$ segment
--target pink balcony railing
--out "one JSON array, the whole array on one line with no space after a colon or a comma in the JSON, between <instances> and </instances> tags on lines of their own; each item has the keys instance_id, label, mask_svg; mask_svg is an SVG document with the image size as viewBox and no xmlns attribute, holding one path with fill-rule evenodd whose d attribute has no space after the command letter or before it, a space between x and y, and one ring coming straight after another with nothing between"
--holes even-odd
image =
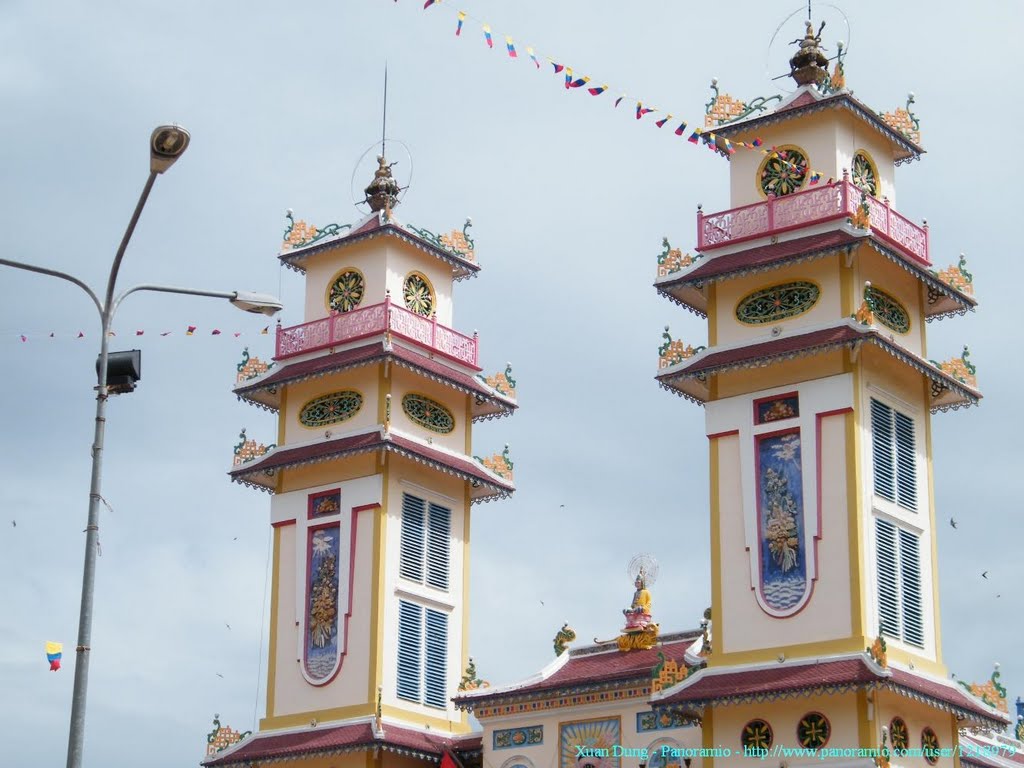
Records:
<instances>
[{"instance_id":1,"label":"pink balcony railing","mask_svg":"<svg viewBox=\"0 0 1024 768\"><path fill-rule=\"evenodd\" d=\"M476 336L467 336L438 323L435 317L427 318L396 305L387 297L382 303L332 315L326 318L287 328L278 327L275 359L279 360L306 353L350 342L389 331L395 336L410 341L431 351L478 369L478 341Z\"/></svg>"},{"instance_id":2,"label":"pink balcony railing","mask_svg":"<svg viewBox=\"0 0 1024 768\"><path fill-rule=\"evenodd\" d=\"M697 213L698 237L698 250L702 251L849 216L855 213L862 200L861 190L845 178L840 182L816 187L781 197L771 197L764 201L713 214ZM883 239L922 264L930 265L927 227L918 226L891 208L888 203L867 195L872 230Z\"/></svg>"}]
</instances>

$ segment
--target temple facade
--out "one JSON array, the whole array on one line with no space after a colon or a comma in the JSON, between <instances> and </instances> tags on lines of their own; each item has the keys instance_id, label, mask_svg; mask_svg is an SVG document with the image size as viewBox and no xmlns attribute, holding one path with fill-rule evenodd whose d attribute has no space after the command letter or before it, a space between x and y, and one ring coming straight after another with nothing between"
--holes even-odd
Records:
<instances>
[{"instance_id":1,"label":"temple facade","mask_svg":"<svg viewBox=\"0 0 1024 768\"><path fill-rule=\"evenodd\" d=\"M629 566L634 593L606 639L580 645L568 623L555 635L552 662L525 681L492 687L480 680L466 648L470 504L513 492L509 454L474 461L469 437L472 420L507 415L516 407L511 371L485 379L478 374L477 339L452 331L451 282L478 270L467 229L441 238L394 220L397 190L384 159L367 193L372 215L347 231L291 223L281 261L307 276L306 324L278 331L275 365L242 361L237 394L280 415L277 447L241 440L233 479L273 493L274 571L267 714L259 732L211 755L206 766L261 765L267 761L324 766L467 762L489 768L722 768L769 760L772 768L825 763L844 768L1019 768L1024 765L1024 710L1019 700L1015 730L998 669L981 685L953 681L942 658L931 421L936 412L976 405L981 397L968 351L943 363L928 358L927 323L975 310L974 289L965 261L937 270L927 227L897 209L896 167L924 153L913 104L880 115L847 90L842 46L831 59L810 22L789 65L796 89L789 95L743 102L713 89L704 127L690 136L730 161L730 208L696 214L697 242L692 255L663 242L656 293L706 320L707 344L687 344L665 331L656 378L661 387L705 408L709 452L711 556L708 609L687 631L664 630L658 622L655 559L640 555Z\"/></svg>"}]
</instances>

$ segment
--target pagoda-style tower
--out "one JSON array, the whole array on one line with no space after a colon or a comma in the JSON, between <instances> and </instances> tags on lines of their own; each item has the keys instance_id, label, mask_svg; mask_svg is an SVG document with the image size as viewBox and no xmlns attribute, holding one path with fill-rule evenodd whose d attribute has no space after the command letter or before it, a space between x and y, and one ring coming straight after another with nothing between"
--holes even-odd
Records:
<instances>
[{"instance_id":1,"label":"pagoda-style tower","mask_svg":"<svg viewBox=\"0 0 1024 768\"><path fill-rule=\"evenodd\" d=\"M955 748L959 726L999 724L1003 716L949 682L941 651L931 452L931 413L975 404L980 397L965 347L962 357L940 365L927 359L926 321L972 310L976 304L965 264L934 272L927 229L897 212L895 166L921 156L917 119L908 107L880 117L845 90L841 47L832 73L811 23L790 66L798 87L792 96L741 102L714 91L702 140L731 160L731 209L716 213L697 212L697 257L664 246L656 290L707 320L708 347L688 347L665 332L658 382L667 389L704 406L710 451L712 638L707 667L653 698L654 705L702 712L704 745L732 748L732 757L712 760L743 761L743 747L878 748L882 742L903 747ZM951 752L927 763L954 766ZM921 757L892 760L898 764L924 764Z\"/></svg>"},{"instance_id":2,"label":"pagoda-style tower","mask_svg":"<svg viewBox=\"0 0 1024 768\"><path fill-rule=\"evenodd\" d=\"M277 446L261 446L242 435L231 476L235 481L272 493L273 565L266 715L257 734L207 761L208 765L252 764L274 757L324 766L324 754L353 753L331 759L330 766L407 765L410 756L436 764L445 750L462 750L470 723L450 702L468 664L470 513L472 503L508 496L514 489L508 451L484 460L473 457L472 422L511 414L516 407L511 369L485 380L479 373L478 338L452 329L454 283L479 272L468 228L441 236L401 223L393 216L400 190L382 156L365 198L372 212L357 224L315 228L289 216L280 261L306 278L304 324L277 329L275 361L269 366L247 356L239 366L237 397L278 414Z\"/></svg>"}]
</instances>

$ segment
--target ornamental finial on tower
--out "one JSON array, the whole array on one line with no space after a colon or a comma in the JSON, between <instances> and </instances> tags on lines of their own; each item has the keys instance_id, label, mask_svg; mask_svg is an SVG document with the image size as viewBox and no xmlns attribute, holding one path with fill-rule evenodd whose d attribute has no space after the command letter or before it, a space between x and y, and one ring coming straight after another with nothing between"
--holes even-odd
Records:
<instances>
[{"instance_id":1,"label":"ornamental finial on tower","mask_svg":"<svg viewBox=\"0 0 1024 768\"><path fill-rule=\"evenodd\" d=\"M809 19L806 23L806 30L805 37L791 42L799 46L799 50L790 60L791 70L790 74L798 85L819 85L828 78L828 59L823 52L824 48L821 44L821 33L825 25L823 21L815 35L812 23Z\"/></svg>"},{"instance_id":2,"label":"ornamental finial on tower","mask_svg":"<svg viewBox=\"0 0 1024 768\"><path fill-rule=\"evenodd\" d=\"M391 210L398 204L399 186L392 176L391 169L394 163L388 164L384 156L380 154L377 158L379 166L374 174L374 178L365 189L365 202L369 204L372 211Z\"/></svg>"}]
</instances>

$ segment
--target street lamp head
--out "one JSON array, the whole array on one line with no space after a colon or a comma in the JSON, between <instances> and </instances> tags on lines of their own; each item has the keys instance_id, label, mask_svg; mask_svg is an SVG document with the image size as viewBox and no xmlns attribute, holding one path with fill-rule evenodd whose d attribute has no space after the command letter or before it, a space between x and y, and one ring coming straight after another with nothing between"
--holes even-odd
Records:
<instances>
[{"instance_id":1,"label":"street lamp head","mask_svg":"<svg viewBox=\"0 0 1024 768\"><path fill-rule=\"evenodd\" d=\"M281 302L275 296L250 292L238 291L230 301L237 308L250 313L272 316L283 309Z\"/></svg>"},{"instance_id":2,"label":"street lamp head","mask_svg":"<svg viewBox=\"0 0 1024 768\"><path fill-rule=\"evenodd\" d=\"M190 140L190 133L180 126L174 125L158 126L152 133L150 146L151 168L152 173L161 174L171 167L187 148Z\"/></svg>"}]
</instances>

